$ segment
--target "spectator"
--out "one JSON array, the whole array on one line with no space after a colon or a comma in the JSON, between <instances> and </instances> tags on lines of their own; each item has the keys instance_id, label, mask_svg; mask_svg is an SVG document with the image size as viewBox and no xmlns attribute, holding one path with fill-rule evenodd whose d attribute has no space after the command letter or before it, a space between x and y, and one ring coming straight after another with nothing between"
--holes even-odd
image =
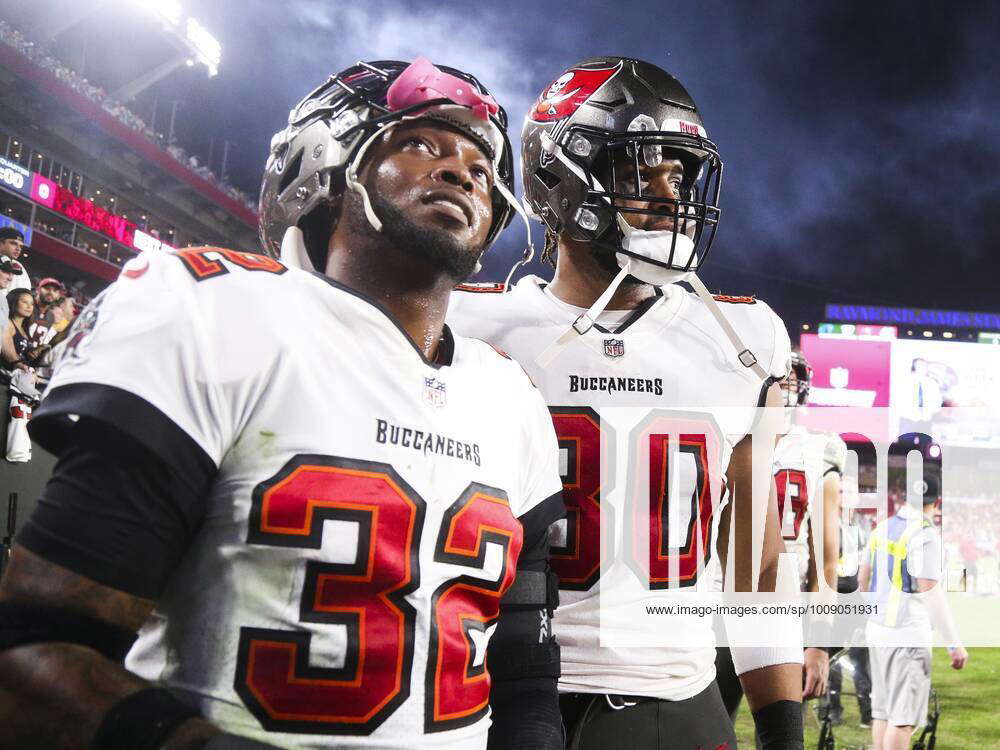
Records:
<instances>
[{"instance_id":1,"label":"spectator","mask_svg":"<svg viewBox=\"0 0 1000 750\"><path fill-rule=\"evenodd\" d=\"M49 333L56 320L54 308L61 303L65 296L66 290L64 285L56 279L50 277L40 281L37 286L35 311L29 331L34 345L46 344L54 333Z\"/></svg>"},{"instance_id":2,"label":"spectator","mask_svg":"<svg viewBox=\"0 0 1000 750\"><path fill-rule=\"evenodd\" d=\"M52 376L53 366L53 359L52 352L67 336L72 322L76 315L76 307L72 297L64 296L60 301L51 305L50 310L53 323L46 331L45 337L38 341L41 345L36 351L35 369L37 388L41 391Z\"/></svg>"},{"instance_id":3,"label":"spectator","mask_svg":"<svg viewBox=\"0 0 1000 750\"><path fill-rule=\"evenodd\" d=\"M65 338L76 315L76 305L74 301L71 297L64 297L59 303L53 306L54 323L51 329L51 338L46 342L53 348Z\"/></svg>"},{"instance_id":4,"label":"spectator","mask_svg":"<svg viewBox=\"0 0 1000 750\"><path fill-rule=\"evenodd\" d=\"M20 264L5 256L0 256L0 326L6 327L7 322L9 318L9 311L7 303L7 294L14 289L13 284L13 279L20 274L23 270Z\"/></svg>"},{"instance_id":5,"label":"spectator","mask_svg":"<svg viewBox=\"0 0 1000 750\"><path fill-rule=\"evenodd\" d=\"M16 262L24 250L24 235L12 226L0 227L0 256ZM9 286L9 290L20 289L31 289L31 283L23 264L15 263L14 265L21 270L15 273Z\"/></svg>"},{"instance_id":6,"label":"spectator","mask_svg":"<svg viewBox=\"0 0 1000 750\"><path fill-rule=\"evenodd\" d=\"M874 750L908 750L913 730L925 723L930 689L932 625L937 628L948 645L953 669L963 669L969 655L961 644L940 583L942 576L941 537L933 522L936 507L940 500L940 484L935 477L916 482L912 492L922 499L922 512L904 502L893 516L878 525L869 540L867 557L860 567L859 582L863 590L873 592L877 611L869 619L866 630L872 679L871 703Z\"/></svg>"},{"instance_id":7,"label":"spectator","mask_svg":"<svg viewBox=\"0 0 1000 750\"><path fill-rule=\"evenodd\" d=\"M9 368L29 369L27 358L30 353L31 342L28 333L28 327L34 311L34 302L32 292L27 289L15 289L7 294L7 301L9 309L8 320L5 326L0 353L4 365Z\"/></svg>"}]
</instances>

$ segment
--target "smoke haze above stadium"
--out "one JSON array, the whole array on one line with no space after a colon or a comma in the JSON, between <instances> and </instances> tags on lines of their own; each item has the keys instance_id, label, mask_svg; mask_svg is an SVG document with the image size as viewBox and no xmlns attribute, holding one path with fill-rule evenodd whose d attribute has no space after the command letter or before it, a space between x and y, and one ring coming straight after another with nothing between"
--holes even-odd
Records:
<instances>
[{"instance_id":1,"label":"smoke haze above stadium","mask_svg":"<svg viewBox=\"0 0 1000 750\"><path fill-rule=\"evenodd\" d=\"M325 0L249 1L239 5L206 1L190 7L222 41L224 58L219 78L210 83L212 106L192 115L204 133L238 142L233 176L252 190L256 185L271 134L283 126L288 108L325 76L360 59L411 59L419 54L470 71L482 79L508 111L515 144L525 112L539 91L574 61L596 54L625 54L649 60L677 75L695 98L726 165L719 236L703 274L710 287L738 294L753 293L771 302L790 325L822 316L821 302L841 301L984 310L998 309L993 256L1000 244L1000 60L995 45L1000 36L1000 6L988 3L686 3L614 2L470 4L462 2L329 2ZM485 260L484 278L501 278L523 245L523 230L513 224Z\"/></svg>"}]
</instances>

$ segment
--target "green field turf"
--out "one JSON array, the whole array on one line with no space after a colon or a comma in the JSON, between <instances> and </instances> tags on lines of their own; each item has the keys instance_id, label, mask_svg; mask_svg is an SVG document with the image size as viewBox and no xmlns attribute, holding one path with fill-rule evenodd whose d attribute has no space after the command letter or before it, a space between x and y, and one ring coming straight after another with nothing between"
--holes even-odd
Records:
<instances>
[{"instance_id":1,"label":"green field turf","mask_svg":"<svg viewBox=\"0 0 1000 750\"><path fill-rule=\"evenodd\" d=\"M970 648L970 658L964 670L958 671L951 669L947 652L941 648L935 648L933 656L932 684L938 695L941 711L937 736L936 750L1000 750L1000 648ZM845 673L844 680L844 695L843 703L845 724L834 729L837 750L871 748L872 744L870 730L858 727L859 715L850 677ZM740 748L747 750L754 747L752 720L744 702L741 706L736 728ZM817 744L819 724L813 710L806 717L805 750L814 750Z\"/></svg>"}]
</instances>

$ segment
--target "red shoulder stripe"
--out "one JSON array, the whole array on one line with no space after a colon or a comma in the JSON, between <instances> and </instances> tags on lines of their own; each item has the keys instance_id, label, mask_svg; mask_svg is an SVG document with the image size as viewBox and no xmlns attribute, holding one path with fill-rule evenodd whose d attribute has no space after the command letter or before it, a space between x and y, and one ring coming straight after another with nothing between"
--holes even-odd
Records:
<instances>
[{"instance_id":1,"label":"red shoulder stripe","mask_svg":"<svg viewBox=\"0 0 1000 750\"><path fill-rule=\"evenodd\" d=\"M475 293L504 293L506 284L502 283L480 282L482 283L461 283L454 287L454 290Z\"/></svg>"},{"instance_id":2,"label":"red shoulder stripe","mask_svg":"<svg viewBox=\"0 0 1000 750\"><path fill-rule=\"evenodd\" d=\"M713 295L713 297L716 301L735 304L756 304L756 299L752 296L737 296L721 294Z\"/></svg>"},{"instance_id":3,"label":"red shoulder stripe","mask_svg":"<svg viewBox=\"0 0 1000 750\"><path fill-rule=\"evenodd\" d=\"M492 348L502 357L509 360L513 359L507 354L504 350L497 346L489 342L485 342Z\"/></svg>"}]
</instances>

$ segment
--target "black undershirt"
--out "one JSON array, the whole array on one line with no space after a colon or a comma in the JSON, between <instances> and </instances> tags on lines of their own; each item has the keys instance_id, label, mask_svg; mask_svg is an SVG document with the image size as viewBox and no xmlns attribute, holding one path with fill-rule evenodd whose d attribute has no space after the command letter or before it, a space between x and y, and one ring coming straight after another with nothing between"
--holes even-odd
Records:
<instances>
[{"instance_id":1,"label":"black undershirt","mask_svg":"<svg viewBox=\"0 0 1000 750\"><path fill-rule=\"evenodd\" d=\"M206 472L198 476L182 475L150 449L110 425L82 416L67 437L52 475L44 489L34 513L16 539L18 543L46 559L106 586L143 598L158 599L204 518L206 498L215 472Z\"/></svg>"}]
</instances>

